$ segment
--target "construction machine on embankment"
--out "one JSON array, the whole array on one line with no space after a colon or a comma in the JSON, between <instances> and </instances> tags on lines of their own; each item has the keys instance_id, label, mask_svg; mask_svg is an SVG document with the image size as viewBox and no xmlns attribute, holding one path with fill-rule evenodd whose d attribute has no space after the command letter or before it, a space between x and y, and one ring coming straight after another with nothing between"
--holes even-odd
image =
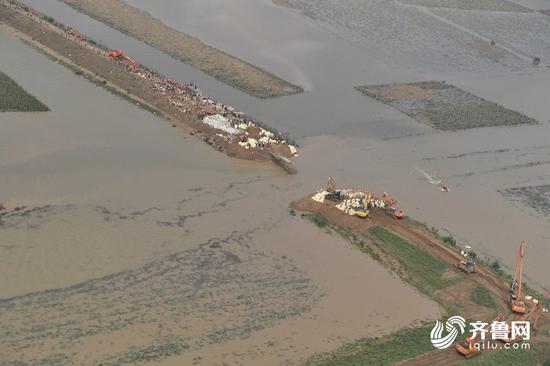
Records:
<instances>
[{"instance_id":1,"label":"construction machine on embankment","mask_svg":"<svg viewBox=\"0 0 550 366\"><path fill-rule=\"evenodd\" d=\"M479 331L480 332L476 332L475 336L466 338L464 341L458 342L454 345L457 352L466 358L470 358L480 354L482 350L476 346L482 336L483 332ZM498 314L492 322L497 322L502 320L502 314ZM486 323L488 324L483 328L486 333L489 329L490 323Z\"/></svg>"},{"instance_id":2,"label":"construction machine on embankment","mask_svg":"<svg viewBox=\"0 0 550 366\"><path fill-rule=\"evenodd\" d=\"M126 55L123 51L117 50L112 50L107 52L107 56L113 59L120 61L125 64L131 67L136 69L140 67L139 63L135 60Z\"/></svg>"},{"instance_id":3,"label":"construction machine on embankment","mask_svg":"<svg viewBox=\"0 0 550 366\"><path fill-rule=\"evenodd\" d=\"M336 184L333 178L332 177L328 177L327 185L326 190L328 192L325 198L328 199L332 201L339 201L343 199L343 197L342 190L336 188Z\"/></svg>"},{"instance_id":4,"label":"construction machine on embankment","mask_svg":"<svg viewBox=\"0 0 550 366\"><path fill-rule=\"evenodd\" d=\"M514 277L510 285L510 290L511 294L510 301L510 306L511 310L515 313L524 314L526 311L526 306L525 302L522 297L523 283L522 284L523 264L525 243L521 242L520 246L516 260L516 265Z\"/></svg>"},{"instance_id":5,"label":"construction machine on embankment","mask_svg":"<svg viewBox=\"0 0 550 366\"><path fill-rule=\"evenodd\" d=\"M397 200L395 200L392 196L385 192L383 194L382 201L383 201L386 213L388 215L395 219L402 219L406 216L405 215L404 211L400 210L397 209Z\"/></svg>"},{"instance_id":6,"label":"construction machine on embankment","mask_svg":"<svg viewBox=\"0 0 550 366\"><path fill-rule=\"evenodd\" d=\"M456 263L455 267L459 269L468 274L471 274L476 272L476 263L472 256L470 252L471 248L470 246L466 246L464 251L461 251L461 255L465 258Z\"/></svg>"}]
</instances>

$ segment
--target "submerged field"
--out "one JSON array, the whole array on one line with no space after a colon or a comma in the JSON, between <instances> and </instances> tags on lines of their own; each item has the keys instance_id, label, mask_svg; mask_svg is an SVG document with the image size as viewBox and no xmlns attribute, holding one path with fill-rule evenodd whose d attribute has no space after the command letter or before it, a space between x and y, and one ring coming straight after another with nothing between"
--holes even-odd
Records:
<instances>
[{"instance_id":1,"label":"submerged field","mask_svg":"<svg viewBox=\"0 0 550 366\"><path fill-rule=\"evenodd\" d=\"M502 126L511 126L525 124L535 124L537 121L522 114L481 98L444 82L430 81L405 84L399 84L360 86L356 88L364 94L392 107L420 122L441 130L457 130L481 127Z\"/></svg>"},{"instance_id":2,"label":"submerged field","mask_svg":"<svg viewBox=\"0 0 550 366\"><path fill-rule=\"evenodd\" d=\"M207 74L212 76L227 84L259 98L268 98L303 92L302 88L285 81L270 73L244 61L212 47L193 37L169 27L149 14L125 3L121 0L61 0L75 9L140 40Z\"/></svg>"},{"instance_id":3,"label":"submerged field","mask_svg":"<svg viewBox=\"0 0 550 366\"><path fill-rule=\"evenodd\" d=\"M512 201L533 210L540 215L547 218L550 216L550 185L546 185L528 186L511 188L500 191L502 195Z\"/></svg>"},{"instance_id":4,"label":"submerged field","mask_svg":"<svg viewBox=\"0 0 550 366\"><path fill-rule=\"evenodd\" d=\"M399 0L404 3L436 8L452 8L464 10L472 10L518 12L529 12L530 10L520 5L504 0Z\"/></svg>"},{"instance_id":5,"label":"submerged field","mask_svg":"<svg viewBox=\"0 0 550 366\"><path fill-rule=\"evenodd\" d=\"M256 248L247 236L234 233L218 239L208 239L197 247L160 257L137 267L67 286L0 299L0 322L4 325L0 335L1 365L31 364L50 365L102 364L117 365L164 361L206 347L249 338L256 332L273 326L284 319L299 316L310 311L322 295L317 286L287 258L269 256ZM0 214L0 232L4 233L12 230L39 230L60 215L79 212L77 205L47 206L32 208L15 208ZM146 210L122 216L104 207L97 207L92 210L102 216L104 221L109 224L146 217L161 210ZM183 227L186 217L180 216L156 223L160 227Z\"/></svg>"},{"instance_id":6,"label":"submerged field","mask_svg":"<svg viewBox=\"0 0 550 366\"><path fill-rule=\"evenodd\" d=\"M32 95L25 91L25 90L6 74L0 71L0 112L33 112L48 111L49 108Z\"/></svg>"},{"instance_id":7,"label":"submerged field","mask_svg":"<svg viewBox=\"0 0 550 366\"><path fill-rule=\"evenodd\" d=\"M475 1L416 0L398 1L372 0L367 1L359 0L340 1L324 0L279 0L275 3L297 9L330 31L359 46L366 46L375 57L391 64L402 64L418 70L463 71L473 72L486 71L505 71L526 69L532 66L520 58L497 45L488 48L489 42L452 24L443 22L425 9L440 7L445 10L468 9L456 11L471 13L476 9L499 10L494 12L500 14L506 11L511 11L512 16L520 16L526 13L519 12L522 8L504 1L493 0ZM531 45L531 40L523 40ZM430 7L422 9L419 5Z\"/></svg>"}]
</instances>

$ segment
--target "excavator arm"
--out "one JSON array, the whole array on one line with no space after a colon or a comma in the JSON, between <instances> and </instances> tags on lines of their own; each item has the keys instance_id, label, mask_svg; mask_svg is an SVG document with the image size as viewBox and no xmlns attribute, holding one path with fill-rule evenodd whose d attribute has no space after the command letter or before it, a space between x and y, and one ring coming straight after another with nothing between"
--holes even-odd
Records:
<instances>
[{"instance_id":1,"label":"excavator arm","mask_svg":"<svg viewBox=\"0 0 550 366\"><path fill-rule=\"evenodd\" d=\"M523 283L522 279L523 267L524 251L525 243L521 242L516 261L516 268L514 278L510 286L510 289L512 292L510 303L511 310L516 313L524 314L526 311L526 306L524 301L522 297ZM517 287L517 293L516 290L516 285Z\"/></svg>"}]
</instances>

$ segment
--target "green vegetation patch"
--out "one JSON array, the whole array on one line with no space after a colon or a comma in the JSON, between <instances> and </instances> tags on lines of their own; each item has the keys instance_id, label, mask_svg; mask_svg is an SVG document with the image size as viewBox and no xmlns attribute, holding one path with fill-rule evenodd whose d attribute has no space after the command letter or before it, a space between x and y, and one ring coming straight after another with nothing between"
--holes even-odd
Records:
<instances>
[{"instance_id":1,"label":"green vegetation patch","mask_svg":"<svg viewBox=\"0 0 550 366\"><path fill-rule=\"evenodd\" d=\"M26 91L5 73L0 72L0 112L34 112L49 111L49 108Z\"/></svg>"},{"instance_id":2,"label":"green vegetation patch","mask_svg":"<svg viewBox=\"0 0 550 366\"><path fill-rule=\"evenodd\" d=\"M359 340L344 346L337 350L328 354L316 355L304 363L305 366L325 366L378 365L389 365L402 360L408 359L429 351L434 349L430 342L430 331L434 324L426 324L419 327L413 328L404 328L388 336L381 338L369 338Z\"/></svg>"},{"instance_id":3,"label":"green vegetation patch","mask_svg":"<svg viewBox=\"0 0 550 366\"><path fill-rule=\"evenodd\" d=\"M471 295L472 301L473 301L477 304L485 306L491 308L495 308L497 305L496 301L493 295L484 287L480 286L477 286L472 289Z\"/></svg>"},{"instance_id":4,"label":"green vegetation patch","mask_svg":"<svg viewBox=\"0 0 550 366\"><path fill-rule=\"evenodd\" d=\"M382 249L386 251L389 255L396 259L407 273L406 280L414 286L425 293L430 293L430 289L440 289L456 283L456 278L443 278L443 274L447 269L446 265L421 248L394 234L379 226L373 226L368 231L376 239L382 243Z\"/></svg>"},{"instance_id":5,"label":"green vegetation patch","mask_svg":"<svg viewBox=\"0 0 550 366\"><path fill-rule=\"evenodd\" d=\"M437 81L426 81L413 83L364 86L355 87L362 93L394 108L409 116L417 121L442 130L457 130L481 127L502 126L512 126L524 124L536 124L536 120L517 112L469 93L452 85Z\"/></svg>"}]
</instances>

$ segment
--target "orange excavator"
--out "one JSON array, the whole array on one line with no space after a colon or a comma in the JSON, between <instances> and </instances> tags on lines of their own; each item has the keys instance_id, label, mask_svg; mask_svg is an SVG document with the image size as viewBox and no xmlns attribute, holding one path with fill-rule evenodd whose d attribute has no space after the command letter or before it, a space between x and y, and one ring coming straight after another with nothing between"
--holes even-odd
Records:
<instances>
[{"instance_id":1,"label":"orange excavator","mask_svg":"<svg viewBox=\"0 0 550 366\"><path fill-rule=\"evenodd\" d=\"M129 66L136 69L140 67L139 63L135 60L129 57L123 52L119 50L112 50L107 52L107 56L116 60L120 61Z\"/></svg>"},{"instance_id":2,"label":"orange excavator","mask_svg":"<svg viewBox=\"0 0 550 366\"><path fill-rule=\"evenodd\" d=\"M386 214L394 218L395 219L400 219L404 218L405 214L404 211L400 210L397 209L397 201L391 196L388 193L384 192L383 194L382 201L383 201L386 212Z\"/></svg>"},{"instance_id":3,"label":"orange excavator","mask_svg":"<svg viewBox=\"0 0 550 366\"><path fill-rule=\"evenodd\" d=\"M455 347L456 351L466 358L470 358L477 355L481 353L481 349L475 347L476 343L478 342L482 332L478 332L475 337L468 337L464 341L455 343ZM493 322L497 321L501 321L503 315L499 313L493 321ZM490 326L490 323L488 323L485 328L487 331Z\"/></svg>"},{"instance_id":4,"label":"orange excavator","mask_svg":"<svg viewBox=\"0 0 550 366\"><path fill-rule=\"evenodd\" d=\"M522 297L522 274L523 270L524 248L525 246L524 242L521 242L516 261L516 268L514 278L510 284L510 290L511 294L510 305L512 311L516 313L524 314L526 311L526 305ZM517 292L515 291L517 286Z\"/></svg>"},{"instance_id":5,"label":"orange excavator","mask_svg":"<svg viewBox=\"0 0 550 366\"><path fill-rule=\"evenodd\" d=\"M531 324L531 329L536 330L537 321L542 311L542 307L541 307L540 303L536 303L529 311L518 318L517 321L524 321L529 320ZM523 337L519 336L512 338L511 329L508 334L508 338L504 339L500 339L502 342L511 344L523 341Z\"/></svg>"}]
</instances>

